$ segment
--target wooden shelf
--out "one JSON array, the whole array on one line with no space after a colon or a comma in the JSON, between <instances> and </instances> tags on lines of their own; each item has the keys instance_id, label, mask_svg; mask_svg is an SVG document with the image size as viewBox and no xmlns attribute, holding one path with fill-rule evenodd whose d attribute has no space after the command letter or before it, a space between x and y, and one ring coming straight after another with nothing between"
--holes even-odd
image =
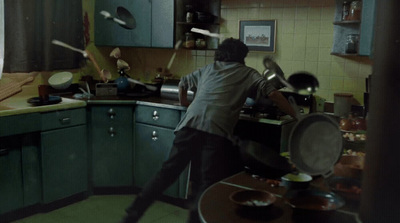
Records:
<instances>
[{"instance_id":1,"label":"wooden shelf","mask_svg":"<svg viewBox=\"0 0 400 223\"><path fill-rule=\"evenodd\" d=\"M345 21L334 21L333 24L335 25L339 25L354 24L361 24L361 21L359 20L347 20Z\"/></svg>"},{"instance_id":2,"label":"wooden shelf","mask_svg":"<svg viewBox=\"0 0 400 223\"><path fill-rule=\"evenodd\" d=\"M355 54L340 53L334 52L329 53L332 55L346 57L356 57L358 56L363 57L363 55Z\"/></svg>"}]
</instances>

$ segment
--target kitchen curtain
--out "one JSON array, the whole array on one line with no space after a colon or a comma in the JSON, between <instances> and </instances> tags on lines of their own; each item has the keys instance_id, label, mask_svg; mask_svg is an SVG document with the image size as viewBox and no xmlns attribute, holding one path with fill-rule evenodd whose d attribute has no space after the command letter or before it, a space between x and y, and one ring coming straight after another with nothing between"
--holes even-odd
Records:
<instances>
[{"instance_id":1,"label":"kitchen curtain","mask_svg":"<svg viewBox=\"0 0 400 223\"><path fill-rule=\"evenodd\" d=\"M82 67L85 60L82 55L78 53L50 43L54 39L64 42L77 48L84 49L82 0L4 0L5 32L4 72L12 73L17 72L47 71L63 69L72 69Z\"/></svg>"}]
</instances>

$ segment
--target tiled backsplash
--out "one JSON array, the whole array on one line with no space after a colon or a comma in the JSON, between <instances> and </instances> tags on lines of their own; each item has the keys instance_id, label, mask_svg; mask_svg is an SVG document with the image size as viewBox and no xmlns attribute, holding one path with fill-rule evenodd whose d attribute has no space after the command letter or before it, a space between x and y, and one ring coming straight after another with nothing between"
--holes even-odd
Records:
<instances>
[{"instance_id":1,"label":"tiled backsplash","mask_svg":"<svg viewBox=\"0 0 400 223\"><path fill-rule=\"evenodd\" d=\"M222 0L220 32L226 37L239 38L239 20L277 20L276 35L276 53L271 53L251 51L246 59L246 64L256 69L261 73L264 69L262 60L265 55L270 55L277 61L287 76L294 72L304 70L315 74L320 82L320 88L316 94L329 101L333 101L333 94L337 92L344 92L353 93L355 98L362 104L365 87L365 78L372 73L372 62L366 57L357 57L347 58L330 55L333 39L333 24L335 9L335 0ZM157 67L166 66L174 50L162 49L152 49L122 48L122 58L128 62L132 69L129 74L134 78L139 78L144 81L150 81L155 75ZM177 79L195 69L213 61L214 51L186 50L179 50L171 70ZM91 41L88 49L93 51L98 59L99 64L111 71L115 70L115 61L109 58L108 55L112 48L96 48ZM93 25L94 1L85 1L83 7L88 11ZM83 72L93 72L89 69ZM113 74L113 78L118 76Z\"/></svg>"}]
</instances>

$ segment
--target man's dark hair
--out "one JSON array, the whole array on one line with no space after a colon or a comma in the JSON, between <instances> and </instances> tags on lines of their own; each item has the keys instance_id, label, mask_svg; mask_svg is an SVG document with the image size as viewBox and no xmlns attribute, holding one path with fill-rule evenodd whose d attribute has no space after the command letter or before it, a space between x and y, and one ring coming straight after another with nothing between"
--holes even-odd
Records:
<instances>
[{"instance_id":1,"label":"man's dark hair","mask_svg":"<svg viewBox=\"0 0 400 223\"><path fill-rule=\"evenodd\" d=\"M218 48L215 53L214 60L214 61L233 62L238 62L244 64L244 60L247 55L248 51L249 51L246 45L238 39L228 38L223 41L218 47Z\"/></svg>"}]
</instances>

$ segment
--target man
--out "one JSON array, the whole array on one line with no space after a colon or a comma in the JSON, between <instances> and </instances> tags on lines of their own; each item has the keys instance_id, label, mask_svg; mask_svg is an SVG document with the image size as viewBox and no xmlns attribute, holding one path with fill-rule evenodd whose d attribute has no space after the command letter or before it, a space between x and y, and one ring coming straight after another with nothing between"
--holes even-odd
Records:
<instances>
[{"instance_id":1,"label":"man","mask_svg":"<svg viewBox=\"0 0 400 223\"><path fill-rule=\"evenodd\" d=\"M255 98L268 97L284 112L295 118L295 112L284 96L265 80L255 69L245 66L244 60L248 52L247 46L237 39L230 38L223 41L215 52L214 63L205 66L181 78L179 85L179 97L181 105L188 106L186 114L176 128L175 137L169 160L165 161L161 169L151 181L146 185L133 203L127 210L128 215L122 221L128 223L138 221L145 211L159 195L175 181L186 167L191 163L192 192L194 197L190 210L188 222L200 222L197 210L197 205L200 195L207 187L220 180L241 171L243 167L233 132L246 98L250 96ZM190 104L187 98L187 90L195 91L195 99Z\"/></svg>"}]
</instances>

